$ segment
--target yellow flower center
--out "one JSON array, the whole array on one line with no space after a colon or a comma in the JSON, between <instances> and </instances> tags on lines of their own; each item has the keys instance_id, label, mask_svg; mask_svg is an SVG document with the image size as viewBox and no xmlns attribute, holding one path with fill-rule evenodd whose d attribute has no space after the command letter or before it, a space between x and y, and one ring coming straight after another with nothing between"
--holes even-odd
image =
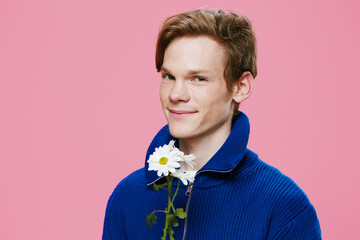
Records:
<instances>
[{"instance_id":1,"label":"yellow flower center","mask_svg":"<svg viewBox=\"0 0 360 240\"><path fill-rule=\"evenodd\" d=\"M164 165L168 162L168 158L164 157L162 157L159 159L159 163L162 165Z\"/></svg>"}]
</instances>

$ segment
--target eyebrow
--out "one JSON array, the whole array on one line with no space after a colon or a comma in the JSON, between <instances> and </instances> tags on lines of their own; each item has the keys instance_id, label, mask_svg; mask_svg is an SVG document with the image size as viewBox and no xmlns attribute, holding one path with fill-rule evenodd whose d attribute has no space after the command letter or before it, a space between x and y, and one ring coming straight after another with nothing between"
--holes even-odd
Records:
<instances>
[{"instance_id":1,"label":"eyebrow","mask_svg":"<svg viewBox=\"0 0 360 240\"><path fill-rule=\"evenodd\" d=\"M212 74L212 72L208 70L189 70L187 73L187 75L202 74L200 73L207 74ZM171 71L166 68L162 66L160 69L160 71L162 71L170 73Z\"/></svg>"}]
</instances>

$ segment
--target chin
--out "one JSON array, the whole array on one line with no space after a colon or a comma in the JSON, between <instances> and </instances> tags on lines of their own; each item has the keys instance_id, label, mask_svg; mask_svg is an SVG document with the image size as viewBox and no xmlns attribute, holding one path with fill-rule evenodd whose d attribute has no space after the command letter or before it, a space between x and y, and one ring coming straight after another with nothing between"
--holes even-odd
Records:
<instances>
[{"instance_id":1,"label":"chin","mask_svg":"<svg viewBox=\"0 0 360 240\"><path fill-rule=\"evenodd\" d=\"M181 139L185 139L190 138L194 136L194 130L188 129L183 128L185 127L171 127L169 124L169 130L171 135L176 138Z\"/></svg>"}]
</instances>

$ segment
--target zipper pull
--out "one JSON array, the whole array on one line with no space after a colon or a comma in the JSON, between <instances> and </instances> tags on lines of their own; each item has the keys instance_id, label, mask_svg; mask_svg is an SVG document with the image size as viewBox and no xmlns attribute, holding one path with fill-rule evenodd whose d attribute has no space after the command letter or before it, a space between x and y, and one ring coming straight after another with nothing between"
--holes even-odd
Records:
<instances>
[{"instance_id":1,"label":"zipper pull","mask_svg":"<svg viewBox=\"0 0 360 240\"><path fill-rule=\"evenodd\" d=\"M185 195L189 197L191 194L193 187L193 183L189 183L187 190L185 193Z\"/></svg>"}]
</instances>

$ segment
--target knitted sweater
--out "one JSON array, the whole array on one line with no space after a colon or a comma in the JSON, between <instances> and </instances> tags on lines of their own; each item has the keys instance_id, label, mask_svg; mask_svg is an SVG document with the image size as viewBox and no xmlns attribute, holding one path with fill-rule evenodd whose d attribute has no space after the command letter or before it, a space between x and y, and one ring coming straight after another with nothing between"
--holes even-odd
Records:
<instances>
[{"instance_id":1,"label":"knitted sweater","mask_svg":"<svg viewBox=\"0 0 360 240\"><path fill-rule=\"evenodd\" d=\"M179 218L179 226L173 228L175 233L175 239L211 240L234 239L321 239L321 233L318 219L314 208L305 194L291 179L259 159L257 154L247 148L250 127L248 117L241 112L233 123L231 132L225 143L211 159L197 173L190 195L185 193L188 187L181 183L179 191L174 202L174 207L186 209L188 215L185 220ZM157 192L150 186L155 182L164 180L157 176L156 171L147 171L149 163L145 162L145 167L134 172L120 182L110 197L107 206L102 239L125 239L129 240L148 239L161 239L165 222L165 214L157 213L157 222L152 228L148 228L145 217L154 210L164 210L167 206L167 191L162 189ZM155 148L169 143L171 139L177 140L170 135L168 126L164 126L154 138L148 150L146 160L154 152ZM173 185L178 185L176 180Z\"/></svg>"}]
</instances>

